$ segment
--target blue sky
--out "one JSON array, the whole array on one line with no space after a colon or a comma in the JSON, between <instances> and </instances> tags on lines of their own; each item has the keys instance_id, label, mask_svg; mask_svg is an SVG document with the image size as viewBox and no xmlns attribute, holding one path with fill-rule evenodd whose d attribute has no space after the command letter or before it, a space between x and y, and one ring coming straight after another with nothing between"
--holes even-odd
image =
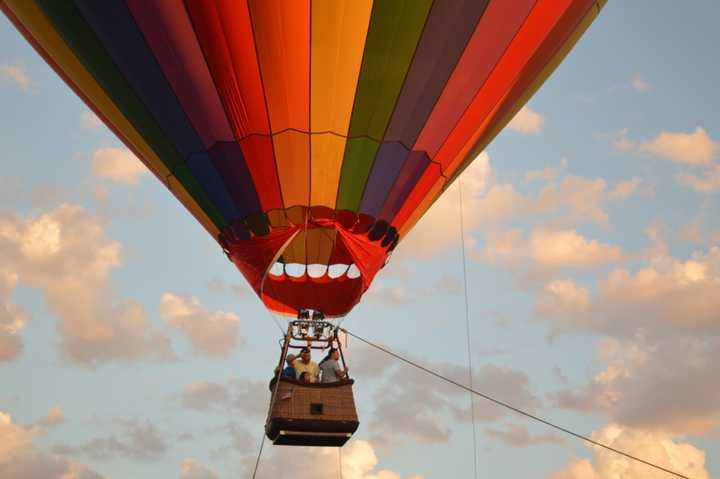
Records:
<instances>
[{"instance_id":1,"label":"blue sky","mask_svg":"<svg viewBox=\"0 0 720 479\"><path fill-rule=\"evenodd\" d=\"M484 392L694 478L720 477L720 397L716 381L720 356L720 222L717 215L720 186L720 99L716 93L720 72L716 64L718 2L646 1L610 2L573 51L521 113L462 176L474 385ZM265 386L277 358L278 327L206 232L88 111L3 17L0 21L0 220L0 383L0 471L34 471L43 478L73 470L74 477L247 477L260 441L268 393ZM345 478L469 477L473 466L469 397L367 349L351 338L347 354L354 377L361 425L354 441L343 450ZM465 381L467 375L459 197L454 185L409 235L344 326ZM664 477L476 400L479 475L584 479ZM269 448L265 450L258 477L336 477L337 452Z\"/></svg>"}]
</instances>

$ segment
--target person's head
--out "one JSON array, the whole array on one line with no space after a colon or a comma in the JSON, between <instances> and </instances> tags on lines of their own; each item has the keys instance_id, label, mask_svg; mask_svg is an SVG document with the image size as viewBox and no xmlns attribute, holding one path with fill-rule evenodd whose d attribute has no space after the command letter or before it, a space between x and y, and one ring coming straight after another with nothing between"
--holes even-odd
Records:
<instances>
[{"instance_id":1,"label":"person's head","mask_svg":"<svg viewBox=\"0 0 720 479\"><path fill-rule=\"evenodd\" d=\"M306 364L310 362L311 358L310 348L306 347L301 350L300 356L302 360L302 362Z\"/></svg>"},{"instance_id":2,"label":"person's head","mask_svg":"<svg viewBox=\"0 0 720 479\"><path fill-rule=\"evenodd\" d=\"M300 382L308 382L308 373L306 372L302 372L298 378Z\"/></svg>"},{"instance_id":3,"label":"person's head","mask_svg":"<svg viewBox=\"0 0 720 479\"><path fill-rule=\"evenodd\" d=\"M297 357L297 356L291 353L286 356L286 361L288 365L292 366L292 364L295 360Z\"/></svg>"},{"instance_id":4,"label":"person's head","mask_svg":"<svg viewBox=\"0 0 720 479\"><path fill-rule=\"evenodd\" d=\"M320 364L322 364L331 359L337 361L339 358L339 353L338 349L334 348L331 347L327 354L323 359Z\"/></svg>"}]
</instances>

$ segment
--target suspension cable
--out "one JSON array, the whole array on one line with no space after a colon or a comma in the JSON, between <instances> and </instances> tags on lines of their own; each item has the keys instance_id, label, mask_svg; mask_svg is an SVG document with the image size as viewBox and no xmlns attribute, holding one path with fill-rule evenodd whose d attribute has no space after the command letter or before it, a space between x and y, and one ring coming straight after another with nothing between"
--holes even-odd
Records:
<instances>
[{"instance_id":1,"label":"suspension cable","mask_svg":"<svg viewBox=\"0 0 720 479\"><path fill-rule=\"evenodd\" d=\"M469 312L468 285L465 238L463 211L463 199L462 192L461 177L458 177L459 215L461 248L462 254L462 266L463 278L466 334L467 357L468 363L468 374L469 388L473 390L473 375L471 345L471 336ZM470 405L472 422L473 454L473 466L474 478L477 479L478 475L477 452L477 444L476 423L474 403L474 396L472 392L469 392Z\"/></svg>"},{"instance_id":2,"label":"suspension cable","mask_svg":"<svg viewBox=\"0 0 720 479\"><path fill-rule=\"evenodd\" d=\"M423 366L392 351L384 347L374 343L341 327L342 331L366 344L387 354L403 362L439 379L479 396L486 400L555 429L599 447L654 468L683 479L691 479L689 477L661 466L642 459L620 450L594 440L587 436L583 435L522 410L509 404L462 384L439 373Z\"/></svg>"},{"instance_id":3,"label":"suspension cable","mask_svg":"<svg viewBox=\"0 0 720 479\"><path fill-rule=\"evenodd\" d=\"M273 321L280 331L283 336L285 335L285 331L280 324L274 313L268 309L265 308L268 313Z\"/></svg>"},{"instance_id":4,"label":"suspension cable","mask_svg":"<svg viewBox=\"0 0 720 479\"><path fill-rule=\"evenodd\" d=\"M265 441L265 433L263 432L262 438L257 457L254 469L252 476L252 479L255 479L262 454Z\"/></svg>"},{"instance_id":5,"label":"suspension cable","mask_svg":"<svg viewBox=\"0 0 720 479\"><path fill-rule=\"evenodd\" d=\"M343 479L342 459L342 447L338 447L338 467L339 479Z\"/></svg>"}]
</instances>

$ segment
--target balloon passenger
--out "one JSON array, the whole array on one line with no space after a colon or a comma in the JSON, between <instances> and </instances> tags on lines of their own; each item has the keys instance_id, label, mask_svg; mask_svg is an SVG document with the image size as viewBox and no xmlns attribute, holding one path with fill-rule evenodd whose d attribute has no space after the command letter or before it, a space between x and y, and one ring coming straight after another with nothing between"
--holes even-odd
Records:
<instances>
[{"instance_id":1,"label":"balloon passenger","mask_svg":"<svg viewBox=\"0 0 720 479\"><path fill-rule=\"evenodd\" d=\"M293 364L298 380L303 373L307 373L307 382L313 383L318 382L319 378L320 370L317 363L313 362L311 359L311 355L310 348L307 347L301 350L300 359L295 360Z\"/></svg>"},{"instance_id":2,"label":"balloon passenger","mask_svg":"<svg viewBox=\"0 0 720 479\"><path fill-rule=\"evenodd\" d=\"M331 348L327 356L320 362L319 367L321 371L321 383L329 383L336 382L347 376L347 370L343 370L338 362L339 358L339 350L335 348Z\"/></svg>"},{"instance_id":3,"label":"balloon passenger","mask_svg":"<svg viewBox=\"0 0 720 479\"><path fill-rule=\"evenodd\" d=\"M296 355L292 354L287 354L286 360L287 366L283 369L282 373L282 377L296 378L296 373L293 362L294 363L296 359Z\"/></svg>"}]
</instances>

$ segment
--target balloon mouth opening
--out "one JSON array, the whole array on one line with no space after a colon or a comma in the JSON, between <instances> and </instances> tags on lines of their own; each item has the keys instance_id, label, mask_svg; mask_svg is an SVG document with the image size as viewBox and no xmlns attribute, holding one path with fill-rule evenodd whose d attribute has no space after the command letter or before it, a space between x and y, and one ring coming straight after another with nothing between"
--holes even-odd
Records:
<instances>
[{"instance_id":1,"label":"balloon mouth opening","mask_svg":"<svg viewBox=\"0 0 720 479\"><path fill-rule=\"evenodd\" d=\"M241 223L233 223L219 239L228 256L246 277L258 295L269 309L277 313L293 316L301 309L311 309L323 312L329 318L345 316L357 303L379 270L383 267L399 240L397 230L386 221L368 215L316 207L306 208L292 208L282 211L277 210L247 218Z\"/></svg>"},{"instance_id":2,"label":"balloon mouth opening","mask_svg":"<svg viewBox=\"0 0 720 479\"><path fill-rule=\"evenodd\" d=\"M268 277L275 279L280 279L287 277L294 279L308 278L313 279L344 280L359 280L362 274L358 267L353 263L349 264L341 263L330 264L314 263L307 264L301 263L291 263L275 262L268 271Z\"/></svg>"}]
</instances>

